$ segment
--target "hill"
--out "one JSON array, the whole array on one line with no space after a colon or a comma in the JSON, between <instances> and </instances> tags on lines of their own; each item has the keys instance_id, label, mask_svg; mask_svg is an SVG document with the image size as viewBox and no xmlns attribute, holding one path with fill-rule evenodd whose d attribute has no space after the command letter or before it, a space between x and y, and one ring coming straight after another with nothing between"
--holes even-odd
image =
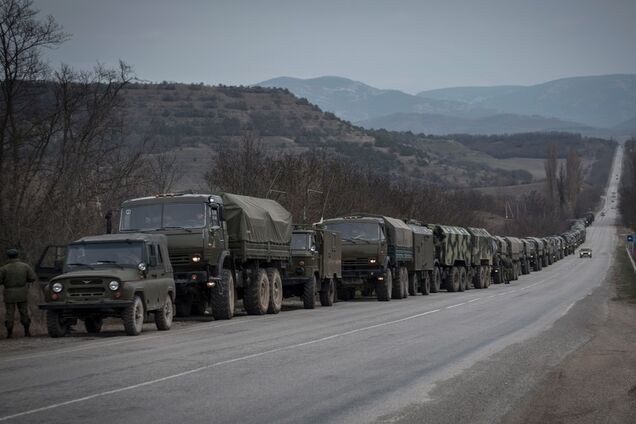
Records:
<instances>
[{"instance_id":1,"label":"hill","mask_svg":"<svg viewBox=\"0 0 636 424\"><path fill-rule=\"evenodd\" d=\"M311 102L317 105L323 110L335 113L340 118L353 122L365 120L397 113L438 113L466 117L484 116L492 112L460 101L441 99L430 99L405 93L397 90L384 90L375 88L357 81L339 77L327 76L311 79L303 79L287 77L281 77L258 83L257 86L285 88L297 96L306 98Z\"/></svg>"},{"instance_id":2,"label":"hill","mask_svg":"<svg viewBox=\"0 0 636 424\"><path fill-rule=\"evenodd\" d=\"M476 107L495 109L502 112L526 115L538 115L554 117L568 121L580 122L587 126L611 128L636 116L636 75L632 74L611 75L565 78L531 86L459 87L425 91L418 94L421 98L454 101L460 101Z\"/></svg>"},{"instance_id":3,"label":"hill","mask_svg":"<svg viewBox=\"0 0 636 424\"><path fill-rule=\"evenodd\" d=\"M362 121L357 123L366 128L378 129L382 128L395 131L411 131L417 133L441 135L456 133L477 134L508 134L522 132L544 132L557 131L583 133L598 133L598 130L577 123L564 121L554 118L548 118L540 116L527 116L511 114L498 114L481 118L465 118L436 114L401 113Z\"/></svg>"},{"instance_id":4,"label":"hill","mask_svg":"<svg viewBox=\"0 0 636 424\"><path fill-rule=\"evenodd\" d=\"M636 116L632 118L622 122L620 124L616 125L615 129L619 131L632 133L636 131Z\"/></svg>"}]
</instances>

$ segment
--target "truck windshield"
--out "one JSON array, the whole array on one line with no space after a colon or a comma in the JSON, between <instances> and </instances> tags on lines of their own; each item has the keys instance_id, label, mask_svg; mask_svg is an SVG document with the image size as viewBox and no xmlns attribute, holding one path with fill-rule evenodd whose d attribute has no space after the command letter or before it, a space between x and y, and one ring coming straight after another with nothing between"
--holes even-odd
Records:
<instances>
[{"instance_id":1,"label":"truck windshield","mask_svg":"<svg viewBox=\"0 0 636 424\"><path fill-rule=\"evenodd\" d=\"M122 209L121 216L120 230L125 231L158 230L168 228L203 228L206 224L206 205L202 203L166 203L164 204L157 204L129 206Z\"/></svg>"},{"instance_id":2,"label":"truck windshield","mask_svg":"<svg viewBox=\"0 0 636 424\"><path fill-rule=\"evenodd\" d=\"M379 224L368 222L340 222L338 223L330 223L326 224L326 228L332 231L339 232L343 240L348 241L362 240L367 241L377 241L381 239L381 232Z\"/></svg>"},{"instance_id":3,"label":"truck windshield","mask_svg":"<svg viewBox=\"0 0 636 424\"><path fill-rule=\"evenodd\" d=\"M90 266L104 264L112 264L136 266L143 261L144 242L128 242L122 241L120 242L86 243L69 244L68 248L66 262L67 267L71 268L79 266Z\"/></svg>"},{"instance_id":4,"label":"truck windshield","mask_svg":"<svg viewBox=\"0 0 636 424\"><path fill-rule=\"evenodd\" d=\"M306 251L310 249L311 235L306 233L293 233L292 236L291 246L291 250L300 251L298 250Z\"/></svg>"}]
</instances>

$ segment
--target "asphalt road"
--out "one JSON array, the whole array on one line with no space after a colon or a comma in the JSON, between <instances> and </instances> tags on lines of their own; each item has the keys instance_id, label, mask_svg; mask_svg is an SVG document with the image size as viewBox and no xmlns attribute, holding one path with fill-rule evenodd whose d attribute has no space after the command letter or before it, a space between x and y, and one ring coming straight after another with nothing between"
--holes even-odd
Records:
<instances>
[{"instance_id":1,"label":"asphalt road","mask_svg":"<svg viewBox=\"0 0 636 424\"><path fill-rule=\"evenodd\" d=\"M556 363L591 337L589 327L595 318L601 317L608 294L602 283L611 264L616 238L614 226L615 206L610 195L606 199L605 215L588 229L586 246L595 250L592 260L572 255L538 272L527 275L509 285L492 285L488 290L472 290L462 293L440 293L387 302L365 299L312 310L292 309L275 316L239 317L229 321L197 323L169 332L146 332L138 337L112 337L65 345L51 341L40 348L0 353L0 422L69 423L181 423L255 423L374 422L491 422L499 420L529 391L550 365ZM612 176L608 193L616 191L617 180ZM613 175L621 172L615 164Z\"/></svg>"}]
</instances>

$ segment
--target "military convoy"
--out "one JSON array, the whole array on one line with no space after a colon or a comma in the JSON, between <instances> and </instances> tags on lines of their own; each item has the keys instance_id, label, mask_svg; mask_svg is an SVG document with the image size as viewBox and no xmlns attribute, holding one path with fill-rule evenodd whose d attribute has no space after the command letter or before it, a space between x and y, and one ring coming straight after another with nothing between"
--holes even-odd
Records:
<instances>
[{"instance_id":1,"label":"military convoy","mask_svg":"<svg viewBox=\"0 0 636 424\"><path fill-rule=\"evenodd\" d=\"M435 293L443 289L452 292L484 288L518 279L519 275L539 270L573 252L585 239L585 227L592 222L593 216L575 220L568 231L558 236L521 238L493 236L484 229L422 223L366 213L354 214L325 220L313 225L293 226L291 214L276 201L226 193L220 195L208 194L174 193L127 200L121 206L119 233L83 238L64 247L54 246L42 256L37 273L49 281L44 288L45 302L39 307L46 310L48 332L53 337L62 337L81 319L89 332L100 332L105 317L121 318L127 334L136 335L142 331L144 321L152 316L158 329L170 329L174 312L184 316L210 314L216 319L230 319L234 316L236 299L242 299L245 311L252 316L280 312L284 297L299 296L305 309L314 309L317 295L322 306L332 306L338 299L351 300L359 293L364 296L375 295L380 302L404 298L410 295ZM44 257L52 257L51 265L44 265Z\"/></svg>"}]
</instances>

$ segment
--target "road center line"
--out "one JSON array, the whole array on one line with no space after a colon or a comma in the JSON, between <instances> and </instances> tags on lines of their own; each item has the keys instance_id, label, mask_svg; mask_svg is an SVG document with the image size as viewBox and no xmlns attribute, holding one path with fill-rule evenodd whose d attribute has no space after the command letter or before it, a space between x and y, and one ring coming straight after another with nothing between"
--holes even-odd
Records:
<instances>
[{"instance_id":1,"label":"road center line","mask_svg":"<svg viewBox=\"0 0 636 424\"><path fill-rule=\"evenodd\" d=\"M163 382L221 366L251 359L279 352L307 346L362 332L403 322L429 315L440 311L442 309L435 309L429 311L399 319L356 329L304 342L277 348L240 357L217 362L164 377L151 380L136 384L94 394L47 406L33 409L2 417L0 417L0 422L11 420L11 419L46 411L57 408L127 391Z\"/></svg>"},{"instance_id":2,"label":"road center line","mask_svg":"<svg viewBox=\"0 0 636 424\"><path fill-rule=\"evenodd\" d=\"M476 298L471 300L470 300L465 303L471 303L479 300L482 298Z\"/></svg>"},{"instance_id":3,"label":"road center line","mask_svg":"<svg viewBox=\"0 0 636 424\"><path fill-rule=\"evenodd\" d=\"M464 305L468 302L464 302L460 303L452 305L446 307L446 309L449 309L457 307L463 305Z\"/></svg>"}]
</instances>

